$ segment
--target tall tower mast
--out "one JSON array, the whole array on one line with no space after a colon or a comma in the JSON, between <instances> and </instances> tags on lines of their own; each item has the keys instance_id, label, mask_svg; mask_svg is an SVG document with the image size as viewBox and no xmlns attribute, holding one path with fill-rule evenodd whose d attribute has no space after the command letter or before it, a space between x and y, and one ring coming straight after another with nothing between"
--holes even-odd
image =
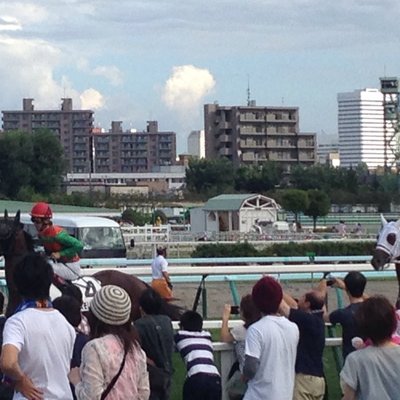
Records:
<instances>
[{"instance_id":1,"label":"tall tower mast","mask_svg":"<svg viewBox=\"0 0 400 400\"><path fill-rule=\"evenodd\" d=\"M399 87L399 80L395 77L385 77L380 78L381 88L381 92L383 95L383 113L384 147L384 167L386 173L394 166L398 167L400 162L400 144L399 109L399 102L400 98Z\"/></svg>"}]
</instances>

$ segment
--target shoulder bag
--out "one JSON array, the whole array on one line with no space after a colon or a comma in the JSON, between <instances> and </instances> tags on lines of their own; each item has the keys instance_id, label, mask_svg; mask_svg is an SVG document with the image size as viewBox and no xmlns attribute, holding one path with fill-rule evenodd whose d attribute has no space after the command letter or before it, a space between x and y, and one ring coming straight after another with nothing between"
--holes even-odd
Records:
<instances>
[{"instance_id":1,"label":"shoulder bag","mask_svg":"<svg viewBox=\"0 0 400 400\"><path fill-rule=\"evenodd\" d=\"M111 390L114 386L120 375L124 367L127 354L126 350L125 350L123 359L120 367L118 372L117 373L110 382L107 387L103 392L100 398L102 400L104 400L108 395Z\"/></svg>"}]
</instances>

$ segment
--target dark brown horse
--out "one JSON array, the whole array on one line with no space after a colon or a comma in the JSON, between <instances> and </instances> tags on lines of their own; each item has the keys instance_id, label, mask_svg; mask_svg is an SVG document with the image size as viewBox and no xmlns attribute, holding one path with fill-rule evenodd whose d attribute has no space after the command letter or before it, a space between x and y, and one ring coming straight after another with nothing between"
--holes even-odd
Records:
<instances>
[{"instance_id":1,"label":"dark brown horse","mask_svg":"<svg viewBox=\"0 0 400 400\"><path fill-rule=\"evenodd\" d=\"M4 217L0 222L0 255L3 255L5 260L5 274L9 295L6 316L12 315L18 305L22 300L15 286L13 278L13 273L15 265L28 253L34 251L32 236L23 230L23 224L20 223L20 212L18 211L14 219L10 219L5 210ZM94 277L100 281L102 285L112 284L120 287L126 290L130 297L132 302L132 319L134 320L140 317L138 302L141 294L150 286L135 276L126 274L117 270L104 270L94 274ZM172 320L178 320L183 310L181 307L163 301L162 313L168 315Z\"/></svg>"}]
</instances>

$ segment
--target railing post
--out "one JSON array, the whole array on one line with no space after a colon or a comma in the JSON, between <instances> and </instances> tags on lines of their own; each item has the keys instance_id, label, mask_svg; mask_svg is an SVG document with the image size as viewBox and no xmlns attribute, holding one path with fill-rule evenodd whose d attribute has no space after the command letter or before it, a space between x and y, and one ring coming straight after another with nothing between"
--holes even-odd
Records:
<instances>
[{"instance_id":1,"label":"railing post","mask_svg":"<svg viewBox=\"0 0 400 400\"><path fill-rule=\"evenodd\" d=\"M207 280L203 279L202 284L202 309L203 319L206 319L207 317L207 296L206 281Z\"/></svg>"},{"instance_id":2,"label":"railing post","mask_svg":"<svg viewBox=\"0 0 400 400\"><path fill-rule=\"evenodd\" d=\"M236 282L227 277L229 284L232 296L233 302L234 305L237 306L240 304L240 297L237 290Z\"/></svg>"}]
</instances>

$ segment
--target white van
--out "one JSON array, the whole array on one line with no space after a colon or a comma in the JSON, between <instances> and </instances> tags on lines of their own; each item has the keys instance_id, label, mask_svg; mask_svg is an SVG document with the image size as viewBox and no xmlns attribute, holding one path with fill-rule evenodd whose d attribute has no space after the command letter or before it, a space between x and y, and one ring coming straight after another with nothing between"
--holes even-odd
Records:
<instances>
[{"instance_id":1,"label":"white van","mask_svg":"<svg viewBox=\"0 0 400 400\"><path fill-rule=\"evenodd\" d=\"M107 218L90 216L84 216L56 214L52 217L53 224L62 227L71 235L83 242L84 248L80 255L82 267L86 266L84 260L87 259L98 259L109 258L126 260L126 248L120 225L115 221ZM40 241L36 229L31 221L31 216L28 214L21 214L21 221L24 225L24 229L33 237L36 244L40 246Z\"/></svg>"}]
</instances>

